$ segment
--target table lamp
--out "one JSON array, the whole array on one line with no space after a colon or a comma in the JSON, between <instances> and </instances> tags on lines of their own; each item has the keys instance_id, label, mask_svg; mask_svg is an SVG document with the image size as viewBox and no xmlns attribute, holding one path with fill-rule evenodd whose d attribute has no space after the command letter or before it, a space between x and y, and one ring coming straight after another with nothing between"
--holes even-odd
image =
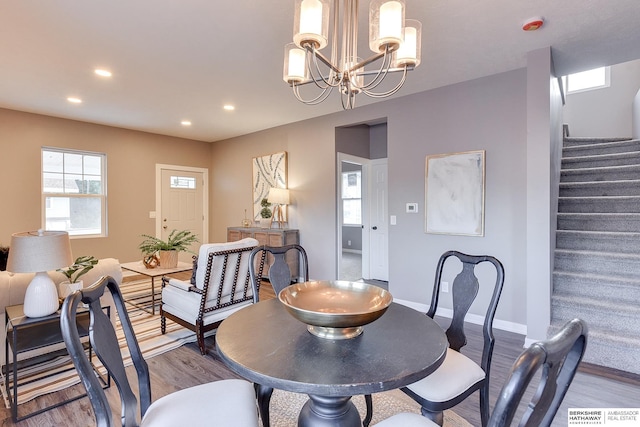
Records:
<instances>
[{"instance_id":1,"label":"table lamp","mask_svg":"<svg viewBox=\"0 0 640 427\"><path fill-rule=\"evenodd\" d=\"M38 230L12 234L7 266L7 271L15 273L36 273L26 290L24 301L24 314L29 317L41 317L49 315L57 311L59 307L58 292L55 284L46 271L53 270L73 264L71 249L68 233L61 231L51 231Z\"/></svg>"},{"instance_id":2,"label":"table lamp","mask_svg":"<svg viewBox=\"0 0 640 427\"><path fill-rule=\"evenodd\" d=\"M283 213L282 206L290 204L290 195L288 189L282 188L273 187L269 189L268 198L268 202L275 205L274 207L273 214L271 220L271 226L274 220L278 223L278 227L281 227L284 222L285 222Z\"/></svg>"}]
</instances>

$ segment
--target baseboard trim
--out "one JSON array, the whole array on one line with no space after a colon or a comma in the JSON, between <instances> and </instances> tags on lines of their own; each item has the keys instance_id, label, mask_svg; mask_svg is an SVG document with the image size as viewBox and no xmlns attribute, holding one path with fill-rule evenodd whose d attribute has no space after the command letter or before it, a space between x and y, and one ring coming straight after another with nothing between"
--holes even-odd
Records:
<instances>
[{"instance_id":1,"label":"baseboard trim","mask_svg":"<svg viewBox=\"0 0 640 427\"><path fill-rule=\"evenodd\" d=\"M584 373L607 378L630 384L636 386L640 386L640 374L637 374L617 369L594 364L582 361L578 368L579 371Z\"/></svg>"},{"instance_id":2,"label":"baseboard trim","mask_svg":"<svg viewBox=\"0 0 640 427\"><path fill-rule=\"evenodd\" d=\"M527 332L527 328L526 325L502 320L498 319L494 319L494 328L497 329L515 333L526 336ZM412 308L418 311L427 312L429 307L428 305L405 300L394 299L395 302ZM473 324L482 325L484 322L484 316L472 314L467 314L465 321ZM448 318L452 318L453 312L451 309L443 308L438 308L436 315Z\"/></svg>"}]
</instances>

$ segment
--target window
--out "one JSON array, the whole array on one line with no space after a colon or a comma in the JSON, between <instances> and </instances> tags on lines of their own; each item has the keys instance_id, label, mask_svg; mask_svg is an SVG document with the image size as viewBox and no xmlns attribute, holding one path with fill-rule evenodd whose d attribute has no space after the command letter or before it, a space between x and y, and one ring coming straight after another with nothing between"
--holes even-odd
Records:
<instances>
[{"instance_id":1,"label":"window","mask_svg":"<svg viewBox=\"0 0 640 427\"><path fill-rule=\"evenodd\" d=\"M342 198L343 220L343 225L362 225L361 190L361 171L342 172Z\"/></svg>"},{"instance_id":2,"label":"window","mask_svg":"<svg viewBox=\"0 0 640 427\"><path fill-rule=\"evenodd\" d=\"M598 68L565 76L565 85L568 93L582 92L595 89L605 88L610 86L610 67L601 67Z\"/></svg>"},{"instance_id":3,"label":"window","mask_svg":"<svg viewBox=\"0 0 640 427\"><path fill-rule=\"evenodd\" d=\"M43 227L47 230L57 230L66 231L72 236L106 236L106 154L54 148L42 148L42 185Z\"/></svg>"}]
</instances>

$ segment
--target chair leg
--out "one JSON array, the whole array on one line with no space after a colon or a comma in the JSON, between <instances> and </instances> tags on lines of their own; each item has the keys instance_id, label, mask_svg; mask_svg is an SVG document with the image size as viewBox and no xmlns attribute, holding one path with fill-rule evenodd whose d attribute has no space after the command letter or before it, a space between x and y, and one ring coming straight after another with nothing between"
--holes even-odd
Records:
<instances>
[{"instance_id":1,"label":"chair leg","mask_svg":"<svg viewBox=\"0 0 640 427\"><path fill-rule=\"evenodd\" d=\"M254 387L255 387L259 411L262 422L263 427L270 427L269 410L269 406L271 397L273 392L273 388L269 387L259 384L255 384Z\"/></svg>"},{"instance_id":2,"label":"chair leg","mask_svg":"<svg viewBox=\"0 0 640 427\"><path fill-rule=\"evenodd\" d=\"M206 355L206 349L204 339L204 331L199 322L196 322L196 329L195 331L197 339L197 342L202 355Z\"/></svg>"},{"instance_id":3,"label":"chair leg","mask_svg":"<svg viewBox=\"0 0 640 427\"><path fill-rule=\"evenodd\" d=\"M435 423L440 426L443 426L444 420L444 415L442 411L436 412L432 412L423 407L421 409L421 414Z\"/></svg>"},{"instance_id":4,"label":"chair leg","mask_svg":"<svg viewBox=\"0 0 640 427\"><path fill-rule=\"evenodd\" d=\"M373 413L372 395L368 394L364 396L365 400L366 408L366 415L363 421L363 427L368 427L372 419Z\"/></svg>"},{"instance_id":5,"label":"chair leg","mask_svg":"<svg viewBox=\"0 0 640 427\"><path fill-rule=\"evenodd\" d=\"M490 409L489 408L489 384L487 380L480 390L479 397L480 412L481 418L481 423L482 427L486 427L488 423Z\"/></svg>"},{"instance_id":6,"label":"chair leg","mask_svg":"<svg viewBox=\"0 0 640 427\"><path fill-rule=\"evenodd\" d=\"M165 316L161 316L161 333L164 334L166 333L166 320Z\"/></svg>"}]
</instances>

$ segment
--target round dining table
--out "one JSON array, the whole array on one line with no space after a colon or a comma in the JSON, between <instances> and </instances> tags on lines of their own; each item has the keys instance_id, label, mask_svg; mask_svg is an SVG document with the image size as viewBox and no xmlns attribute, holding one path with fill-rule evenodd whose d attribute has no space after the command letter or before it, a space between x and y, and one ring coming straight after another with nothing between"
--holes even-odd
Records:
<instances>
[{"instance_id":1,"label":"round dining table","mask_svg":"<svg viewBox=\"0 0 640 427\"><path fill-rule=\"evenodd\" d=\"M302 408L298 420L298 427L355 427L361 425L360 415L351 400L351 396L371 394L403 387L427 376L444 362L448 342L443 330L434 320L422 313L397 303L392 303L380 318L364 326L363 334L351 339L333 340L312 335L305 324L293 317L278 299L269 299L246 307L230 315L218 328L215 339L219 357L237 374L257 384L287 391L307 394L310 398Z\"/></svg>"}]
</instances>

